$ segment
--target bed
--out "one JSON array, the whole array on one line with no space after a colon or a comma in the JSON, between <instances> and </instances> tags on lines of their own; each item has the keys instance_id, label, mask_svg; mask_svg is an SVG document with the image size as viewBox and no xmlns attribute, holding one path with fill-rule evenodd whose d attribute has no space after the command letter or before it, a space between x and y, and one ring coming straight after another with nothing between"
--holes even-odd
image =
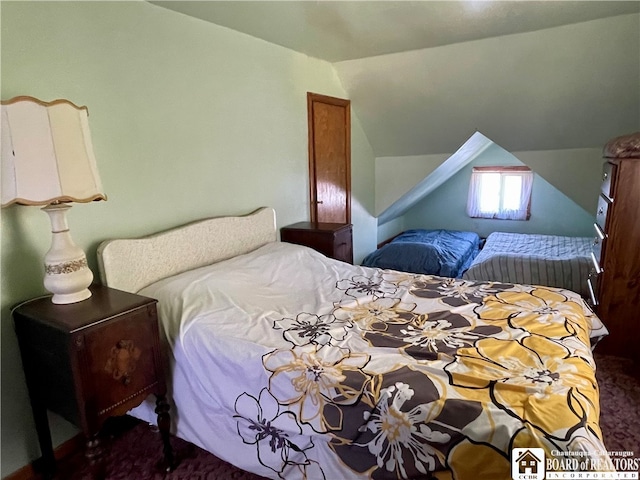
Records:
<instances>
[{"instance_id":1,"label":"bed","mask_svg":"<svg viewBox=\"0 0 640 480\"><path fill-rule=\"evenodd\" d=\"M593 243L593 237L578 237L494 232L488 236L484 246L462 277L469 280L485 280L534 285L542 285L563 288L577 292L584 298L589 298L587 279L592 268L591 254Z\"/></svg>"},{"instance_id":2,"label":"bed","mask_svg":"<svg viewBox=\"0 0 640 480\"><path fill-rule=\"evenodd\" d=\"M468 267L479 251L481 238L474 232L443 230L414 229L403 232L387 243L365 257L362 263L364 266L403 271L413 273L429 274L456 278L460 276Z\"/></svg>"},{"instance_id":3,"label":"bed","mask_svg":"<svg viewBox=\"0 0 640 480\"><path fill-rule=\"evenodd\" d=\"M120 239L103 242L97 250L103 284L159 299L158 316L169 346L173 429L175 434L246 470L272 479L345 479L424 478L451 479L510 479L510 455L513 448L541 448L545 452L571 452L598 462L608 462L598 422L600 406L591 346L608 331L575 292L560 289L471 281L354 266L328 258L307 247L276 241L275 211L266 207L246 216L211 219L142 239ZM143 403L130 414L155 423L154 403Z\"/></svg>"}]
</instances>

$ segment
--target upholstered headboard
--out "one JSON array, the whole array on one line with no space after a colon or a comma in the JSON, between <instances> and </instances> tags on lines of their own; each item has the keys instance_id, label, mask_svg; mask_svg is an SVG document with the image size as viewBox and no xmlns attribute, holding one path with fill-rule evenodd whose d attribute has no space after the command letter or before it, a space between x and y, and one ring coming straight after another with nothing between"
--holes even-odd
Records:
<instances>
[{"instance_id":1,"label":"upholstered headboard","mask_svg":"<svg viewBox=\"0 0 640 480\"><path fill-rule=\"evenodd\" d=\"M219 217L201 220L142 238L108 240L101 243L97 251L101 282L110 287L134 293L148 285L161 279L189 270L210 264L249 252L267 243L277 240L275 212L272 208L264 207L244 216Z\"/></svg>"}]
</instances>

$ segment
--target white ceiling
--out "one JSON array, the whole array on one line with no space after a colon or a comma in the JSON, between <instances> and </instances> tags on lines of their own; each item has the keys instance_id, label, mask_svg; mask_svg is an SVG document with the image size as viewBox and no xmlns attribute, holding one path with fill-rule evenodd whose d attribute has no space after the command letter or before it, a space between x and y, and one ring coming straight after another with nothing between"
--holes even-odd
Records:
<instances>
[{"instance_id":1,"label":"white ceiling","mask_svg":"<svg viewBox=\"0 0 640 480\"><path fill-rule=\"evenodd\" d=\"M332 62L356 59L397 52L427 48L510 34L535 31L552 27L640 11L640 1L509 1L470 0L466 1L151 1L151 3L197 18L236 30L303 53Z\"/></svg>"}]
</instances>

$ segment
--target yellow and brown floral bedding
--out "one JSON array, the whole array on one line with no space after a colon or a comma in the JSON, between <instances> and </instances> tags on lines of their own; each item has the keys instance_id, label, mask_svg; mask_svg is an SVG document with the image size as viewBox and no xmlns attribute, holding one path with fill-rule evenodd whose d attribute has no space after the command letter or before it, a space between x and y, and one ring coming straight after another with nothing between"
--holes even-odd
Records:
<instances>
[{"instance_id":1,"label":"yellow and brown floral bedding","mask_svg":"<svg viewBox=\"0 0 640 480\"><path fill-rule=\"evenodd\" d=\"M539 447L548 451L577 451L596 456L605 450L598 425L599 409L591 346L606 330L577 294L560 289L449 279L353 266L327 259L308 248L275 242L246 255L158 282L140 292L159 299L160 316L173 349L173 397L177 408L177 433L230 462L268 478L349 479L371 478L510 479L510 450L520 447Z\"/></svg>"}]
</instances>

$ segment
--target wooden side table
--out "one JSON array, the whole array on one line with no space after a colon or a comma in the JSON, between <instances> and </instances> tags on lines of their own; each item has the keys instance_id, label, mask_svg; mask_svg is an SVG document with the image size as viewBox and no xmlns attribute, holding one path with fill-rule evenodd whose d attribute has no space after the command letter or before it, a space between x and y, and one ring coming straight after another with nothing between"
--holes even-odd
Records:
<instances>
[{"instance_id":1,"label":"wooden side table","mask_svg":"<svg viewBox=\"0 0 640 480\"><path fill-rule=\"evenodd\" d=\"M87 441L85 454L91 465L95 476L104 477L103 449L97 434L108 417L122 415L139 404L150 394L155 393L159 427L163 446L163 469L170 472L175 466L170 441L170 420L156 309L157 300L93 284L90 289L93 295L87 300L65 305L53 304L49 295L30 300L13 307L13 316L42 456L41 460L45 477L50 478L55 472L55 462L46 410L49 409L81 428Z\"/></svg>"},{"instance_id":2,"label":"wooden side table","mask_svg":"<svg viewBox=\"0 0 640 480\"><path fill-rule=\"evenodd\" d=\"M352 224L308 222L301 222L281 228L281 241L307 246L329 257L349 263L353 263Z\"/></svg>"}]
</instances>

